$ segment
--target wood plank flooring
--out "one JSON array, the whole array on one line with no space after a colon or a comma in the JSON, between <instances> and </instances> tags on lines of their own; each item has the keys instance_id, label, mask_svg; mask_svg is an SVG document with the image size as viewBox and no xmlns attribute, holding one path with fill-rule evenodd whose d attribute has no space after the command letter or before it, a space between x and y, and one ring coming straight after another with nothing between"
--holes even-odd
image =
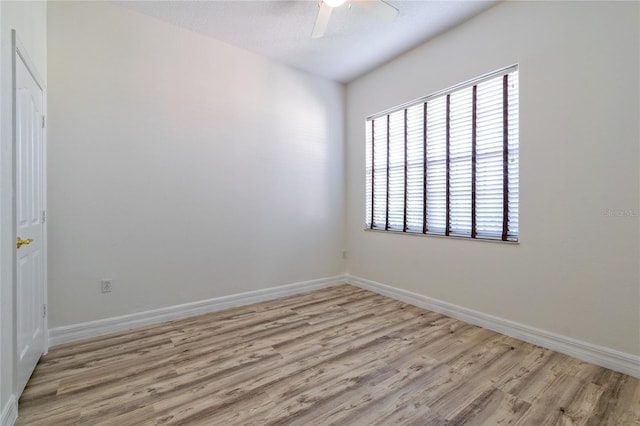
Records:
<instances>
[{"instance_id":1,"label":"wood plank flooring","mask_svg":"<svg viewBox=\"0 0 640 426\"><path fill-rule=\"evenodd\" d=\"M348 285L343 285L316 291L55 347L40 361L20 400L18 425L433 425L640 425L640 380Z\"/></svg>"}]
</instances>

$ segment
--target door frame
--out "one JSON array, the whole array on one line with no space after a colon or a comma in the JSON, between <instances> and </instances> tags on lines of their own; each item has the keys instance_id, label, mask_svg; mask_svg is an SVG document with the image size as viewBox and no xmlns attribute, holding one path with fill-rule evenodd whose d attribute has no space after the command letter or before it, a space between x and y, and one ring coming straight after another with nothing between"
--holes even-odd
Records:
<instances>
[{"instance_id":1,"label":"door frame","mask_svg":"<svg viewBox=\"0 0 640 426\"><path fill-rule=\"evenodd\" d=\"M17 207L16 202L17 180L16 172L17 168L17 69L17 62L21 60L43 93L43 104L42 109L45 120L45 125L42 129L42 201L43 211L47 212L47 134L46 130L47 104L46 88L38 71L19 38L15 29L12 29L11 75L12 83L12 152L12 186L13 190L12 199L12 214L13 218L12 231L12 244L15 244L17 233ZM13 310L12 314L13 326L13 374L14 378L13 389L17 401L20 397L17 393L18 364L17 359L17 314L18 310L17 301L17 271L15 250L12 259L12 288L13 298L12 302ZM45 220L43 224L43 239L42 243L43 263L43 302L46 307L48 303L48 283L47 279L48 261L47 239L48 219L45 214ZM49 345L48 318L48 307L43 318L43 332L44 344L43 353L47 354Z\"/></svg>"}]
</instances>

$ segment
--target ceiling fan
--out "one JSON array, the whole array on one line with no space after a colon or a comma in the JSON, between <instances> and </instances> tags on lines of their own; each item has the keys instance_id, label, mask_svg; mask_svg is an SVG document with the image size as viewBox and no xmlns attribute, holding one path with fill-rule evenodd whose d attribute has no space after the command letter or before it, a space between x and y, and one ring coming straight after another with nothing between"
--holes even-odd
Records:
<instances>
[{"instance_id":1,"label":"ceiling fan","mask_svg":"<svg viewBox=\"0 0 640 426\"><path fill-rule=\"evenodd\" d=\"M319 0L319 9L311 37L314 38L319 38L324 36L333 9L339 7L348 2L350 8L352 2L368 10L372 13L388 20L393 20L399 13L398 9L383 0Z\"/></svg>"}]
</instances>

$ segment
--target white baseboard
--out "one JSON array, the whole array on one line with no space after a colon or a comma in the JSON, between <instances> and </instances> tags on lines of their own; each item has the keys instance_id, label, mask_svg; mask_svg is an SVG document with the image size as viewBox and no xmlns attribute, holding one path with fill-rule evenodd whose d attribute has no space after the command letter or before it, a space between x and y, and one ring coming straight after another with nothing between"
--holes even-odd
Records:
<instances>
[{"instance_id":1,"label":"white baseboard","mask_svg":"<svg viewBox=\"0 0 640 426\"><path fill-rule=\"evenodd\" d=\"M346 275L335 276L242 293L162 308L110 318L53 328L49 330L49 347L61 344L112 333L128 330L139 327L221 310L229 308L273 299L345 283Z\"/></svg>"},{"instance_id":2,"label":"white baseboard","mask_svg":"<svg viewBox=\"0 0 640 426\"><path fill-rule=\"evenodd\" d=\"M426 309L439 313L531 343L595 364L636 377L640 377L640 356L633 355L553 333L466 308L419 294L355 276L347 274L346 281L350 284Z\"/></svg>"},{"instance_id":3,"label":"white baseboard","mask_svg":"<svg viewBox=\"0 0 640 426\"><path fill-rule=\"evenodd\" d=\"M18 415L18 408L16 399L14 395L11 395L9 399L3 408L0 417L0 426L13 426L16 420Z\"/></svg>"},{"instance_id":4,"label":"white baseboard","mask_svg":"<svg viewBox=\"0 0 640 426\"><path fill-rule=\"evenodd\" d=\"M264 301L340 284L345 282L410 304L436 312L476 325L592 363L636 377L640 377L640 356L633 355L553 333L432 298L416 293L348 274L313 280L221 297L126 315L49 329L49 345L54 346L60 344L127 330L139 327L216 311L232 307ZM3 408L0 426L11 425L17 415L17 405L14 399Z\"/></svg>"}]
</instances>

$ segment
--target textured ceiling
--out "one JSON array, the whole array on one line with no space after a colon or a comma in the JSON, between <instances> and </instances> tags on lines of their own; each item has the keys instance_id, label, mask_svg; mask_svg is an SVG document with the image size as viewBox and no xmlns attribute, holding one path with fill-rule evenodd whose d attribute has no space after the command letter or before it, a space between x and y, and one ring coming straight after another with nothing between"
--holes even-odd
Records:
<instances>
[{"instance_id":1,"label":"textured ceiling","mask_svg":"<svg viewBox=\"0 0 640 426\"><path fill-rule=\"evenodd\" d=\"M318 2L313 0L281 0L181 1L118 1L114 2L124 7L203 34L227 43L276 60L309 73L345 83L358 77L428 39L455 26L499 2L495 0L487 1L475 0L471 1L387 0L401 12L393 22L385 21L354 2L349 8L347 4L333 10L325 37L312 40L310 36L318 10Z\"/></svg>"}]
</instances>

